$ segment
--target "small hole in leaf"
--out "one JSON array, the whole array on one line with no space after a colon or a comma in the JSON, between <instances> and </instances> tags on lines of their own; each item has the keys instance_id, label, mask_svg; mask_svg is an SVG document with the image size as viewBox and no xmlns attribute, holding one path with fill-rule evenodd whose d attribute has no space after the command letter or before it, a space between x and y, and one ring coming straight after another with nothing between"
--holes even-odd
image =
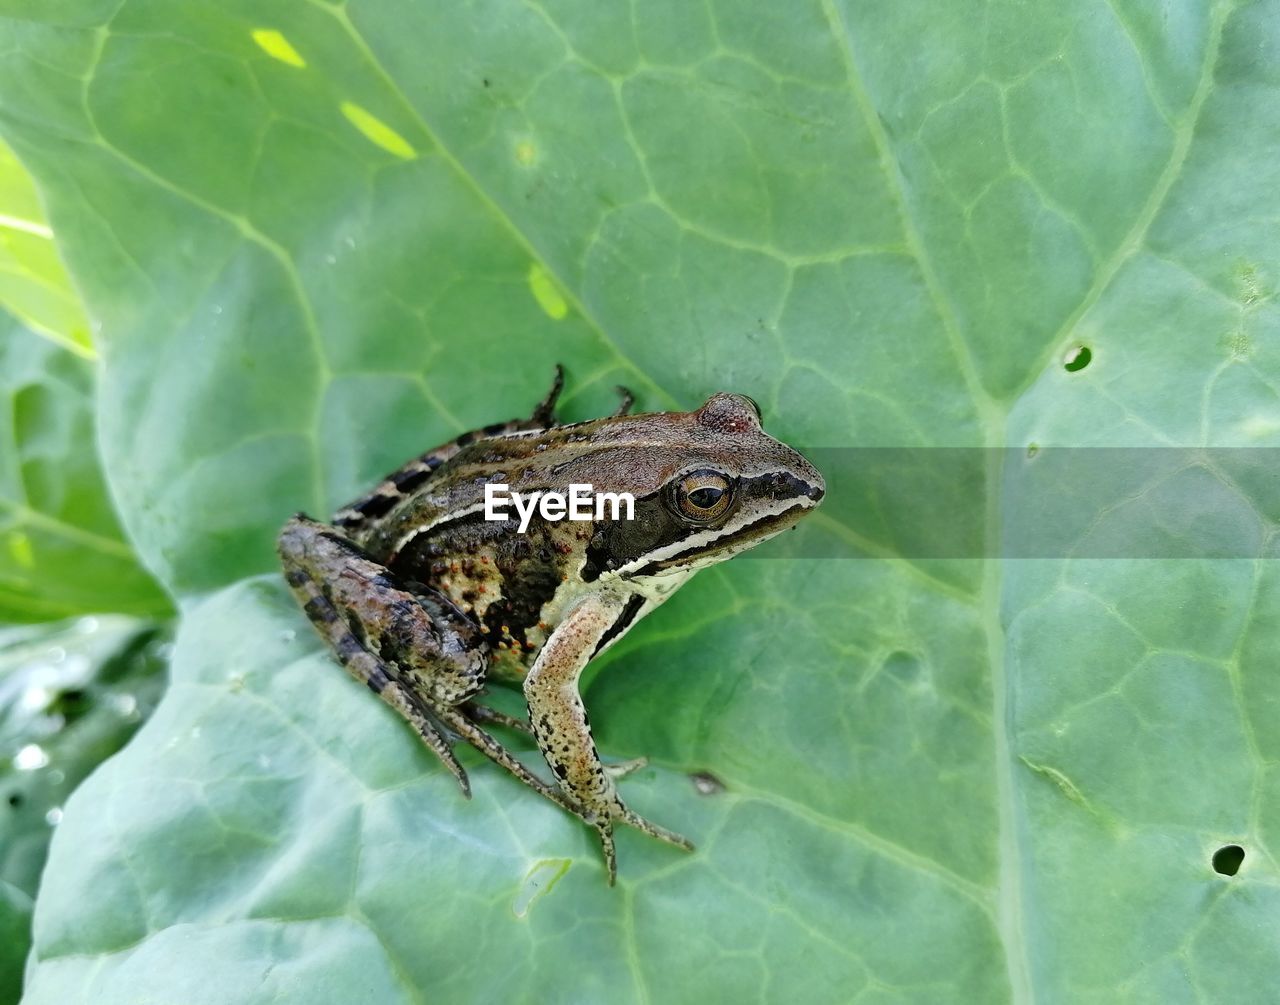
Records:
<instances>
[{"instance_id":1,"label":"small hole in leaf","mask_svg":"<svg viewBox=\"0 0 1280 1005\"><path fill-rule=\"evenodd\" d=\"M725 785L719 778L708 771L690 773L690 778L697 792L701 795L707 796L716 795L725 791Z\"/></svg>"},{"instance_id":2,"label":"small hole in leaf","mask_svg":"<svg viewBox=\"0 0 1280 1005\"><path fill-rule=\"evenodd\" d=\"M1241 846L1232 844L1221 847L1214 854L1212 858L1212 864L1215 871L1220 874L1230 876L1236 875L1245 857L1245 851Z\"/></svg>"},{"instance_id":3,"label":"small hole in leaf","mask_svg":"<svg viewBox=\"0 0 1280 1005\"><path fill-rule=\"evenodd\" d=\"M20 793L14 792L9 795L7 799L8 805L12 808L17 808L22 804L23 798Z\"/></svg>"},{"instance_id":4,"label":"small hole in leaf","mask_svg":"<svg viewBox=\"0 0 1280 1005\"><path fill-rule=\"evenodd\" d=\"M1086 346L1077 346L1068 351L1064 358L1063 365L1068 372L1077 372L1087 367L1091 361L1092 355L1091 350Z\"/></svg>"}]
</instances>

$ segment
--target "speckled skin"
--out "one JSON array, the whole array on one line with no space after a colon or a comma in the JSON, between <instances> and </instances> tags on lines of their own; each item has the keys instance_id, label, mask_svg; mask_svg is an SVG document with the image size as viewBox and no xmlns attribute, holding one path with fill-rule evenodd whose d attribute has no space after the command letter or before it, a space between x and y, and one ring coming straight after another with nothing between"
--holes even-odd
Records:
<instances>
[{"instance_id":1,"label":"speckled skin","mask_svg":"<svg viewBox=\"0 0 1280 1005\"><path fill-rule=\"evenodd\" d=\"M825 489L821 476L800 454L763 433L755 404L739 395L715 394L697 412L625 415L629 394L616 415L573 425L557 426L553 409L560 382L529 418L484 428L415 458L324 525L299 513L283 529L278 547L289 583L309 617L347 668L410 721L469 793L468 781L452 753L445 729L459 735L541 793L598 830L611 884L616 874L612 822L623 821L667 842L689 848L687 840L638 817L622 803L613 778L634 765L605 767L599 759L577 686L582 669L701 567L723 560L785 529L818 504ZM566 490L571 483L589 483L598 491L631 492L636 500L634 520L546 521L536 515L524 535L517 532L517 521L487 522L483 517L484 485L504 481L513 491ZM554 787L534 775L479 726L483 722L530 730L556 779ZM473 702L490 674L521 682L530 711L526 725ZM690 471L711 471L732 502L712 519L689 500Z\"/></svg>"}]
</instances>

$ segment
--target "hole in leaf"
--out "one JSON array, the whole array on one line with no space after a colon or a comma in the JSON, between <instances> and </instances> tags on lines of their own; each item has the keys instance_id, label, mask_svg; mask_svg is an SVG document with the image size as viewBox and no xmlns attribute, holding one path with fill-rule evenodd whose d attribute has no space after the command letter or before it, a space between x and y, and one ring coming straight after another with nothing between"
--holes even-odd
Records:
<instances>
[{"instance_id":1,"label":"hole in leaf","mask_svg":"<svg viewBox=\"0 0 1280 1005\"><path fill-rule=\"evenodd\" d=\"M1212 864L1215 871L1220 874L1230 876L1236 875L1245 857L1245 851L1241 846L1232 844L1221 847L1214 854L1212 858Z\"/></svg>"},{"instance_id":2,"label":"hole in leaf","mask_svg":"<svg viewBox=\"0 0 1280 1005\"><path fill-rule=\"evenodd\" d=\"M8 805L12 808L17 808L22 804L23 798L21 794L17 792L14 792L9 795L7 799Z\"/></svg>"},{"instance_id":3,"label":"hole in leaf","mask_svg":"<svg viewBox=\"0 0 1280 1005\"><path fill-rule=\"evenodd\" d=\"M725 785L719 778L708 771L690 773L690 778L697 792L705 796L717 795L725 790Z\"/></svg>"},{"instance_id":4,"label":"hole in leaf","mask_svg":"<svg viewBox=\"0 0 1280 1005\"><path fill-rule=\"evenodd\" d=\"M1063 362L1064 368L1069 372L1077 372L1087 367L1091 361L1092 355L1091 350L1086 346L1077 346L1067 352Z\"/></svg>"}]
</instances>

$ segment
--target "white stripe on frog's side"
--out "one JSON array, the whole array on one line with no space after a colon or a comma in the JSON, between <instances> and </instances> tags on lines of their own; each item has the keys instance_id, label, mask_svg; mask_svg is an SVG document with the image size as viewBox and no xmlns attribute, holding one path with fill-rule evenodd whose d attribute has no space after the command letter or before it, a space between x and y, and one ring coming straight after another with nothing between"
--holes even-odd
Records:
<instances>
[{"instance_id":1,"label":"white stripe on frog's side","mask_svg":"<svg viewBox=\"0 0 1280 1005\"><path fill-rule=\"evenodd\" d=\"M716 542L733 535L746 528L784 513L798 506L807 509L816 506L815 502L805 497L797 497L778 501L774 506L754 509L718 528L704 530L657 549L637 558L607 575L626 579L647 565L689 554L690 562L668 572L656 572L651 576L639 577L636 582L643 580L664 581L681 573L686 574L676 582L676 586L698 569L717 563L740 552L751 548L787 528L780 528L776 533L763 536L747 536L736 546L725 552L710 553ZM696 556L700 552L708 553L708 557L700 561Z\"/></svg>"},{"instance_id":2,"label":"white stripe on frog's side","mask_svg":"<svg viewBox=\"0 0 1280 1005\"><path fill-rule=\"evenodd\" d=\"M464 518L475 513L484 511L485 503L481 501L468 507L452 512L443 512L434 520L414 528L400 538L396 543L391 553L393 557L399 554L414 540L419 536L427 533L441 526Z\"/></svg>"}]
</instances>

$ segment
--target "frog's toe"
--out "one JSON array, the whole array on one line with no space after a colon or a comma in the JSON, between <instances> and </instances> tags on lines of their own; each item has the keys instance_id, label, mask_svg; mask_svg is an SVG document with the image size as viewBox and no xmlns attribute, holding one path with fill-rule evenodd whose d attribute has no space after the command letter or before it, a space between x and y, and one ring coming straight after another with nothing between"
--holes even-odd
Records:
<instances>
[{"instance_id":1,"label":"frog's toe","mask_svg":"<svg viewBox=\"0 0 1280 1005\"><path fill-rule=\"evenodd\" d=\"M607 881L610 886L615 885L617 872L616 850L613 834L613 822L619 820L653 837L687 851L694 851L694 845L687 838L650 822L624 806L619 805L614 808L612 817L599 817L593 819L591 814L583 814L583 818L593 826L600 838L606 871Z\"/></svg>"},{"instance_id":2,"label":"frog's toe","mask_svg":"<svg viewBox=\"0 0 1280 1005\"><path fill-rule=\"evenodd\" d=\"M542 401L536 406L530 421L547 428L558 424L555 412L555 405L564 387L564 368L560 363L556 363L552 386Z\"/></svg>"},{"instance_id":3,"label":"frog's toe","mask_svg":"<svg viewBox=\"0 0 1280 1005\"><path fill-rule=\"evenodd\" d=\"M615 389L619 396L619 404L613 415L617 417L628 415L635 401L635 397L631 390L624 386L619 385Z\"/></svg>"},{"instance_id":4,"label":"frog's toe","mask_svg":"<svg viewBox=\"0 0 1280 1005\"><path fill-rule=\"evenodd\" d=\"M604 768L612 779L619 779L647 766L649 762L647 758L643 756L612 764L604 764Z\"/></svg>"},{"instance_id":5,"label":"frog's toe","mask_svg":"<svg viewBox=\"0 0 1280 1005\"><path fill-rule=\"evenodd\" d=\"M693 851L695 847L691 841L683 836L653 823L624 807L618 818L629 825L657 839L687 851Z\"/></svg>"},{"instance_id":6,"label":"frog's toe","mask_svg":"<svg viewBox=\"0 0 1280 1005\"><path fill-rule=\"evenodd\" d=\"M464 798L470 799L472 794L468 775L457 759L452 750L446 743L442 748L436 748L435 751L446 768L453 776L457 782Z\"/></svg>"},{"instance_id":7,"label":"frog's toe","mask_svg":"<svg viewBox=\"0 0 1280 1005\"><path fill-rule=\"evenodd\" d=\"M473 701L467 701L462 707L467 716L474 722L494 724L506 727L528 735L532 735L532 731L527 723L523 720L487 706L478 704Z\"/></svg>"},{"instance_id":8,"label":"frog's toe","mask_svg":"<svg viewBox=\"0 0 1280 1005\"><path fill-rule=\"evenodd\" d=\"M612 887L616 882L617 871L616 850L612 830L612 820L606 818L595 822L594 826L600 839L605 865L608 885Z\"/></svg>"}]
</instances>

